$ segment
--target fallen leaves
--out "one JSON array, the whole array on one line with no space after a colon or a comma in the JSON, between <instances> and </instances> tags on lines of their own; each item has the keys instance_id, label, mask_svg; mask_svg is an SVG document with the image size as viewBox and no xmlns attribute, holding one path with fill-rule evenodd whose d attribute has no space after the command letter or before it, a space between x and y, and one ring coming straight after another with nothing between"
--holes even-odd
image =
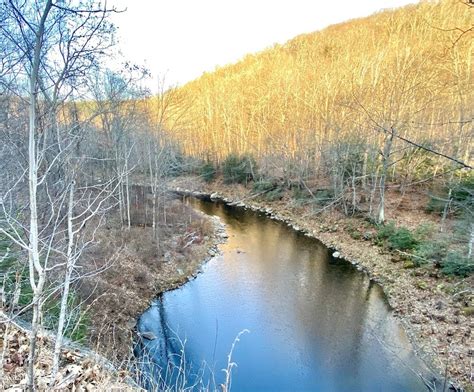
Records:
<instances>
[{"instance_id":1,"label":"fallen leaves","mask_svg":"<svg viewBox=\"0 0 474 392\"><path fill-rule=\"evenodd\" d=\"M127 374L124 370L113 372L106 370L85 351L67 348L61 351L61 365L54 386L54 390L69 391L102 391L106 390L125 391L140 390L118 380L124 379ZM0 318L0 347L6 348L3 360L3 378L0 382L0 389L10 392L23 391L27 388L27 379L26 375L29 347L29 341L27 331L17 328L11 323L7 329ZM46 336L41 336L38 340L38 354L35 364L35 383L37 390L42 391L51 390L52 350L52 342Z\"/></svg>"}]
</instances>

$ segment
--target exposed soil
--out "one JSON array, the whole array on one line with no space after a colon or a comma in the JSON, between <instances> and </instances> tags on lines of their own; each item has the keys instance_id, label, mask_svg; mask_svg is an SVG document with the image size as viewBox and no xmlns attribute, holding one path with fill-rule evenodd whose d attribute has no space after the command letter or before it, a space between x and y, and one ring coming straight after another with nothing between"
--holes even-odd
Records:
<instances>
[{"instance_id":1,"label":"exposed soil","mask_svg":"<svg viewBox=\"0 0 474 392\"><path fill-rule=\"evenodd\" d=\"M226 202L265 212L271 218L283 221L295 228L317 238L344 258L366 273L383 287L392 308L404 325L419 356L435 367L440 375L447 375L453 387L462 388L467 391L473 391L473 366L474 346L472 337L474 326L472 289L474 282L473 277L464 279L444 276L435 268L406 268L411 266L403 261L402 257L376 245L370 239L365 240L363 235L355 240L354 231L367 234L366 239L376 230L361 217L348 217L333 209L328 209L316 215L306 206L297 206L291 203L287 195L280 200L271 202L253 196L250 190L241 185L225 185L219 180L209 184L193 177L176 179L171 186L174 190L179 188L181 193L201 192ZM423 213L422 206L426 205L425 195L414 192L402 194L391 190L388 195L387 218L405 226L413 228L423 223L437 223L437 217Z\"/></svg>"}]
</instances>

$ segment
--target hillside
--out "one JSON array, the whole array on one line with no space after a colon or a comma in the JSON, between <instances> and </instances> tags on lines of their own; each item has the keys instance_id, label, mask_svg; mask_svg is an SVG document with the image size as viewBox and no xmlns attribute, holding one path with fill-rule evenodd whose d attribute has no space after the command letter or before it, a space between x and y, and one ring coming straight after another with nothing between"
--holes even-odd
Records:
<instances>
[{"instance_id":1,"label":"hillside","mask_svg":"<svg viewBox=\"0 0 474 392\"><path fill-rule=\"evenodd\" d=\"M183 146L185 153L220 161L230 153L249 154L259 158L267 157L266 166L281 166L281 162L292 162L296 165L311 166L311 172L321 168L334 148L343 144L364 144L363 150L370 155L383 144L384 130L395 128L400 135L421 144L426 144L440 152L468 162L472 137L472 110L474 101L473 36L472 28L474 10L463 2L455 0L423 1L419 4L381 12L362 19L353 20L329 27L321 31L299 36L286 43L246 57L239 62L206 74L173 92L188 99L186 116L180 115L178 129L173 118L173 136ZM431 165L435 173L449 161L437 160Z\"/></svg>"}]
</instances>

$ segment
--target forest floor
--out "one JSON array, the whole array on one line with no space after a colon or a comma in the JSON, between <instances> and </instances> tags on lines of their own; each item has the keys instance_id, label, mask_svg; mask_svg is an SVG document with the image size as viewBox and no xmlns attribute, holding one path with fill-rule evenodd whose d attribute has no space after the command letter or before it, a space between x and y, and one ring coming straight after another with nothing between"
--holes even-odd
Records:
<instances>
[{"instance_id":1,"label":"forest floor","mask_svg":"<svg viewBox=\"0 0 474 392\"><path fill-rule=\"evenodd\" d=\"M202 192L229 203L265 212L271 218L283 221L297 229L317 238L334 251L338 251L342 257L364 271L375 281L381 285L396 316L400 319L408 334L418 355L441 376L446 375L455 387L469 391L473 391L473 365L474 347L472 338L474 326L472 290L474 279L445 276L433 267L415 268L404 260L402 256L377 245L369 239L375 236L375 228L361 217L348 217L335 209L328 209L316 214L307 206L293 204L288 194L283 196L281 200L269 201L254 195L251 188L240 185L226 185L219 179L209 184L196 177L182 177L177 179L169 186L173 189ZM387 196L387 219L412 229L423 223L437 224L438 217L424 213L423 208L426 204L426 197L421 193L414 191L401 194L395 191L390 191ZM366 234L354 239L354 231Z\"/></svg>"},{"instance_id":2,"label":"forest floor","mask_svg":"<svg viewBox=\"0 0 474 392\"><path fill-rule=\"evenodd\" d=\"M61 358L62 365L59 370L57 378L57 390L66 391L72 390L79 391L137 391L142 390L128 381L126 372L119 372L105 359L94 353L87 350L65 346L62 351ZM0 390L11 392L17 392L26 390L26 367L29 343L29 330L15 323L5 323L6 315L0 313L0 351L3 357L3 372L0 376ZM39 335L37 346L37 359L35 365L35 381L37 390L41 391L52 390L49 386L51 370L51 360L53 353L53 341L48 333L43 332Z\"/></svg>"}]
</instances>

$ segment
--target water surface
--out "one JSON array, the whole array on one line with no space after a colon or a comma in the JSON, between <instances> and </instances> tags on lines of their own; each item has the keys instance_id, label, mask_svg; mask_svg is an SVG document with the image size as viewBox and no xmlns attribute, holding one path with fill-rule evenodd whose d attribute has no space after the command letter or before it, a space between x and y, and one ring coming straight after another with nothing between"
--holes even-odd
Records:
<instances>
[{"instance_id":1,"label":"water surface","mask_svg":"<svg viewBox=\"0 0 474 392\"><path fill-rule=\"evenodd\" d=\"M250 331L241 335L233 351L232 360L238 365L232 369L232 391L422 391L427 390L416 372L424 372L422 364L414 355L406 334L391 313L381 289L348 263L334 261L321 243L257 213L220 204L189 199L190 203L207 214L219 216L227 226L228 242L220 247L223 253L205 265L202 274L179 289L166 293L140 317L139 330L154 333L158 339L146 341L145 348L161 368L161 377L171 379L177 375L166 369L166 362L180 363L187 373L187 383L193 383L198 379L213 386L224 382L228 356L235 337L243 330ZM184 344L184 359L180 352Z\"/></svg>"}]
</instances>

